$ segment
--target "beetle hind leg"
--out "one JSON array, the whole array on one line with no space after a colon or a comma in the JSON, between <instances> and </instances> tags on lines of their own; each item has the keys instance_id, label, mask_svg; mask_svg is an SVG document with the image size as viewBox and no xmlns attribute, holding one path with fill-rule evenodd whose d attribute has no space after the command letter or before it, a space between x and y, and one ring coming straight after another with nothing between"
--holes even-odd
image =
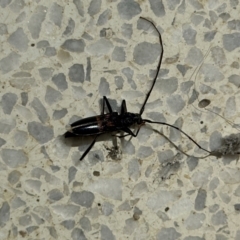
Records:
<instances>
[{"instance_id":1,"label":"beetle hind leg","mask_svg":"<svg viewBox=\"0 0 240 240\"><path fill-rule=\"evenodd\" d=\"M94 145L96 141L96 140L99 135L96 135L94 139L87 149L85 151L82 156L81 155L80 161L82 161L91 149Z\"/></svg>"}]
</instances>

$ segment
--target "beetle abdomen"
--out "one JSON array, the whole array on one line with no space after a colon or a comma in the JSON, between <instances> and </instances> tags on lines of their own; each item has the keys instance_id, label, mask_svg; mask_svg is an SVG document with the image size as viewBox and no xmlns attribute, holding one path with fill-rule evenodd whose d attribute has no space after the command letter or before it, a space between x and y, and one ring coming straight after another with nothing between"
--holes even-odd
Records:
<instances>
[{"instance_id":1,"label":"beetle abdomen","mask_svg":"<svg viewBox=\"0 0 240 240\"><path fill-rule=\"evenodd\" d=\"M77 121L72 124L71 123L71 128L65 135L65 137L80 136L92 135L99 134L100 132L98 117L99 116L95 116L93 117L85 118ZM69 132L71 134L66 134Z\"/></svg>"}]
</instances>

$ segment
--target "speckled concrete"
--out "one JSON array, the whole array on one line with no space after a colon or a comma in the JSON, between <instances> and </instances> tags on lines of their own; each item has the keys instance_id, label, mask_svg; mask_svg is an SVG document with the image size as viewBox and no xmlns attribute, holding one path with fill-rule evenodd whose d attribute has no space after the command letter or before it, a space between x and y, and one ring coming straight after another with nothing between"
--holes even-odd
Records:
<instances>
[{"instance_id":1,"label":"speckled concrete","mask_svg":"<svg viewBox=\"0 0 240 240\"><path fill-rule=\"evenodd\" d=\"M239 0L218 0L200 1L170 0L166 1L154 0L139 1L129 0L54 1L0 0L1 17L0 30L1 43L0 60L1 87L0 96L0 179L2 183L0 194L0 239L84 239L119 240L126 239L143 240L147 239L168 240L213 240L240 239L240 172L238 160L240 152L239 88L240 84L239 63L240 37ZM100 114L103 95L107 96L113 109L119 110L122 99L126 99L128 111L138 113L155 76L161 48L156 30L140 16L151 20L161 32L164 50L163 62L153 91L145 108L143 117L172 124L186 132L200 145L211 152L210 156L177 130L163 125L147 125L142 127L137 137L120 139L110 135L102 136L82 162L78 160L91 142L91 137L65 140L63 136L68 125L79 119Z\"/></svg>"}]
</instances>

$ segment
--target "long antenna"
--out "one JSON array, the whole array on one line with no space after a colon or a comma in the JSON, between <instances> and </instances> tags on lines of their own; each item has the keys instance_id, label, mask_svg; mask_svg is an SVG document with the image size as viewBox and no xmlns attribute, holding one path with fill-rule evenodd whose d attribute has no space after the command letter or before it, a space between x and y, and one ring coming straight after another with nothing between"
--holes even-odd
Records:
<instances>
[{"instance_id":1,"label":"long antenna","mask_svg":"<svg viewBox=\"0 0 240 240\"><path fill-rule=\"evenodd\" d=\"M162 50L161 48L161 52L158 65L157 67L157 71L151 87L149 91L146 95L145 101L144 102L140 110L139 114L142 115L143 112L146 104L151 93L154 86L159 73L162 61L164 49L163 48L162 40L161 35L159 31L155 25L154 24L154 23L147 19L142 17L139 18L146 20L147 21L154 27L157 32L159 36L159 40Z\"/></svg>"},{"instance_id":2,"label":"long antenna","mask_svg":"<svg viewBox=\"0 0 240 240\"><path fill-rule=\"evenodd\" d=\"M175 129L179 131L185 135L187 137L201 149L207 152L211 155L212 153L213 152L209 151L206 149L202 147L191 137L182 130L179 128L173 125L163 122L157 122L146 119L143 119L144 122L152 123L157 124L165 125Z\"/></svg>"}]
</instances>

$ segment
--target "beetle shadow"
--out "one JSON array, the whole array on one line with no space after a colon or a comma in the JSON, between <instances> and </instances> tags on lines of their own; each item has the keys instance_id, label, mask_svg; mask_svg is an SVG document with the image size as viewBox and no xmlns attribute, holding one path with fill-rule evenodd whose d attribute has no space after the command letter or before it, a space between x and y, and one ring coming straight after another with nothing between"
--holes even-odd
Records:
<instances>
[{"instance_id":1,"label":"beetle shadow","mask_svg":"<svg viewBox=\"0 0 240 240\"><path fill-rule=\"evenodd\" d=\"M78 147L80 151L84 153L84 152L93 141L95 137L96 136L77 136L66 138L65 139L65 134L61 136L63 143L70 147ZM99 142L113 141L114 135L113 137L112 133L106 133L99 135L94 145Z\"/></svg>"}]
</instances>

